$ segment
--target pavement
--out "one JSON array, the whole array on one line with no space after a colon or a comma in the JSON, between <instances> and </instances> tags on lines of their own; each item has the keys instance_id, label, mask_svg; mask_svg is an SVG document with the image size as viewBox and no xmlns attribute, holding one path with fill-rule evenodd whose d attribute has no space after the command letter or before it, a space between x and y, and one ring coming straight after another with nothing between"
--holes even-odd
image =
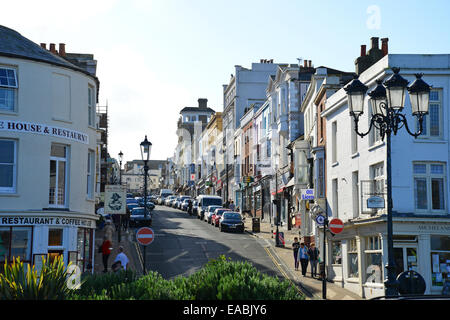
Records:
<instances>
[{"instance_id":1,"label":"pavement","mask_svg":"<svg viewBox=\"0 0 450 320\"><path fill-rule=\"evenodd\" d=\"M292 243L295 236L299 236L296 229L288 231L283 230L285 238L285 247L276 247L273 233L274 227L268 222L260 222L260 232L252 232L252 219L249 217L244 220L245 227L245 231L252 236L257 237L265 244L264 248L276 266L284 277L300 288L308 299L317 300L323 299L322 294L322 281L316 278L311 278L310 267L308 264L308 271L306 277L302 276L301 271L294 270L294 262L292 250ZM142 265L142 255L135 240L135 233L131 230L126 231L121 230L121 242L118 241L118 231L114 232L113 236L112 245L113 249L108 261L108 272L111 272L111 266L118 253L118 247L123 245L124 251L130 260L128 268L135 271L139 275L143 274ZM330 300L364 300L356 294L346 289L342 288L339 284L327 282L326 287L327 291L326 298ZM96 228L95 236L94 273L103 273L102 254L97 252L103 240L104 230Z\"/></svg>"},{"instance_id":2,"label":"pavement","mask_svg":"<svg viewBox=\"0 0 450 320\"><path fill-rule=\"evenodd\" d=\"M308 267L306 276L302 276L300 265L298 271L295 270L292 246L294 237L299 237L297 229L287 230L278 230L284 233L285 247L275 247L275 237L273 233L277 229L268 222L260 221L260 232L252 232L252 217L246 217L244 221L245 228L245 232L264 240L267 245L266 250L280 271L285 277L295 284L300 287L307 297L307 299L323 299L322 287L323 283L321 279L311 277L310 264ZM338 284L326 281L326 299L333 300L365 300L356 294L342 287Z\"/></svg>"}]
</instances>

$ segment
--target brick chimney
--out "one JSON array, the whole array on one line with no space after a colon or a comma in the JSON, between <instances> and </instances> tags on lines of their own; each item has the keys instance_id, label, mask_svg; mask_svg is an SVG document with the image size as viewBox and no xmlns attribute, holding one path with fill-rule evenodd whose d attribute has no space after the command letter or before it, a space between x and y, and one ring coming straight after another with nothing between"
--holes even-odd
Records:
<instances>
[{"instance_id":1,"label":"brick chimney","mask_svg":"<svg viewBox=\"0 0 450 320\"><path fill-rule=\"evenodd\" d=\"M49 51L55 54L57 53L55 48L55 44L54 43L50 43Z\"/></svg>"},{"instance_id":2,"label":"brick chimney","mask_svg":"<svg viewBox=\"0 0 450 320\"><path fill-rule=\"evenodd\" d=\"M66 56L65 45L64 43L59 43L59 55L63 57L65 57Z\"/></svg>"},{"instance_id":3,"label":"brick chimney","mask_svg":"<svg viewBox=\"0 0 450 320\"><path fill-rule=\"evenodd\" d=\"M304 66L303 64L304 68L307 68L307 65L308 61L306 60L304 60Z\"/></svg>"},{"instance_id":4,"label":"brick chimney","mask_svg":"<svg viewBox=\"0 0 450 320\"><path fill-rule=\"evenodd\" d=\"M371 49L366 53L366 45L361 45L360 55L355 61L355 71L358 76L363 72L369 68L387 54L388 49L387 46L388 38L382 38L382 49L379 48L379 37L371 37Z\"/></svg>"},{"instance_id":5,"label":"brick chimney","mask_svg":"<svg viewBox=\"0 0 450 320\"><path fill-rule=\"evenodd\" d=\"M199 98L198 101L198 107L202 109L206 109L207 107L207 103L208 99L204 98Z\"/></svg>"},{"instance_id":6,"label":"brick chimney","mask_svg":"<svg viewBox=\"0 0 450 320\"><path fill-rule=\"evenodd\" d=\"M382 45L381 49L384 57L386 55L388 54L388 40L390 39L386 38L383 38L381 39Z\"/></svg>"},{"instance_id":7,"label":"brick chimney","mask_svg":"<svg viewBox=\"0 0 450 320\"><path fill-rule=\"evenodd\" d=\"M40 43L40 45L43 49L47 50L46 47L46 43Z\"/></svg>"}]
</instances>

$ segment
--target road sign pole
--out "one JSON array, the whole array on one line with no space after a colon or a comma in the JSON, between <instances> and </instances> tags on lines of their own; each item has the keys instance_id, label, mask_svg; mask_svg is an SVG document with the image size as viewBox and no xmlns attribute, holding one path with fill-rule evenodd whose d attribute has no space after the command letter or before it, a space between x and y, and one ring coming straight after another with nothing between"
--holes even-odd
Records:
<instances>
[{"instance_id":1,"label":"road sign pole","mask_svg":"<svg viewBox=\"0 0 450 320\"><path fill-rule=\"evenodd\" d=\"M146 246L143 246L143 274L146 275Z\"/></svg>"},{"instance_id":2,"label":"road sign pole","mask_svg":"<svg viewBox=\"0 0 450 320\"><path fill-rule=\"evenodd\" d=\"M326 271L326 255L327 257L326 250L326 233L328 225L328 218L329 217L325 216L324 225L324 230L323 249L323 265L322 284L322 298L326 300L326 295L327 291L326 280L327 276Z\"/></svg>"}]
</instances>

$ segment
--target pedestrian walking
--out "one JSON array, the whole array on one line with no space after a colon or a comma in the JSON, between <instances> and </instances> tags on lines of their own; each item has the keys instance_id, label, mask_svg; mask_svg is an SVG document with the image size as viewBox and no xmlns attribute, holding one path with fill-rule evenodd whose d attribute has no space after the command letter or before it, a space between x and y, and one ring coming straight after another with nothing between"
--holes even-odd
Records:
<instances>
[{"instance_id":1,"label":"pedestrian walking","mask_svg":"<svg viewBox=\"0 0 450 320\"><path fill-rule=\"evenodd\" d=\"M112 214L112 219L115 226L115 231L118 231L120 226L120 216L117 214Z\"/></svg>"},{"instance_id":2,"label":"pedestrian walking","mask_svg":"<svg viewBox=\"0 0 450 320\"><path fill-rule=\"evenodd\" d=\"M306 276L307 269L308 263L308 253L304 243L300 243L300 247L298 251L298 257L300 261L301 267L301 271L303 276Z\"/></svg>"},{"instance_id":3,"label":"pedestrian walking","mask_svg":"<svg viewBox=\"0 0 450 320\"><path fill-rule=\"evenodd\" d=\"M300 241L299 243L297 236L296 238L295 236L294 241L292 244L294 258L294 262L295 270L298 271L299 262L298 257L298 251L300 247Z\"/></svg>"},{"instance_id":4,"label":"pedestrian walking","mask_svg":"<svg viewBox=\"0 0 450 320\"><path fill-rule=\"evenodd\" d=\"M229 210L230 208L233 212L235 208L235 206L233 201L232 199L229 205Z\"/></svg>"},{"instance_id":5,"label":"pedestrian walking","mask_svg":"<svg viewBox=\"0 0 450 320\"><path fill-rule=\"evenodd\" d=\"M224 205L224 208L229 208L230 201L228 200L227 200Z\"/></svg>"},{"instance_id":6,"label":"pedestrian walking","mask_svg":"<svg viewBox=\"0 0 450 320\"><path fill-rule=\"evenodd\" d=\"M193 205L192 200L188 200L188 206L187 211L188 209L188 213L191 217L192 213L192 209Z\"/></svg>"},{"instance_id":7,"label":"pedestrian walking","mask_svg":"<svg viewBox=\"0 0 450 320\"><path fill-rule=\"evenodd\" d=\"M123 270L126 270L129 262L129 260L125 253L123 252L124 250L122 246L119 247L119 252L114 261L113 265L114 265L118 262L119 262L121 266L114 269L113 270L113 271L117 271L123 268Z\"/></svg>"},{"instance_id":8,"label":"pedestrian walking","mask_svg":"<svg viewBox=\"0 0 450 320\"><path fill-rule=\"evenodd\" d=\"M111 221L109 220L107 220L106 225L104 228L105 232L105 236L108 240L112 241L113 237L113 232L114 234L115 228L113 226Z\"/></svg>"},{"instance_id":9,"label":"pedestrian walking","mask_svg":"<svg viewBox=\"0 0 450 320\"><path fill-rule=\"evenodd\" d=\"M104 240L101 246L102 258L104 268L103 272L106 273L108 268L108 260L111 253L112 247L112 245L111 240L109 240L105 235Z\"/></svg>"},{"instance_id":10,"label":"pedestrian walking","mask_svg":"<svg viewBox=\"0 0 450 320\"><path fill-rule=\"evenodd\" d=\"M317 273L317 265L319 257L320 252L319 252L318 248L315 247L315 243L311 243L311 247L308 249L308 253L311 267L311 277L315 278Z\"/></svg>"},{"instance_id":11,"label":"pedestrian walking","mask_svg":"<svg viewBox=\"0 0 450 320\"><path fill-rule=\"evenodd\" d=\"M126 210L126 214L123 216L122 221L124 230L127 231L129 226L129 222L131 215L131 211L128 207L127 205Z\"/></svg>"}]
</instances>

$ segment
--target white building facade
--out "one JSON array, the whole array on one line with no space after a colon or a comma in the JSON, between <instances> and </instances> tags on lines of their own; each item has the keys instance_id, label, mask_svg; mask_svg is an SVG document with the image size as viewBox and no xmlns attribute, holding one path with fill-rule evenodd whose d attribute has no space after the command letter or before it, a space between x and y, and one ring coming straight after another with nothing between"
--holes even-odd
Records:
<instances>
[{"instance_id":1,"label":"white building facade","mask_svg":"<svg viewBox=\"0 0 450 320\"><path fill-rule=\"evenodd\" d=\"M394 252L397 274L410 268L420 273L426 281L426 293L439 294L448 271L446 262L450 260L449 169L450 148L449 143L450 59L450 55L406 55L388 54L361 74L358 79L369 87L369 91L376 87L376 79L386 79L392 72L391 67L399 67L401 75L411 83L415 78L414 73L423 73L423 79L433 87L430 96L430 113L424 119L424 133L415 140L403 127L396 135L392 135L391 146ZM366 298L384 295L384 281L387 277L387 238L386 209L367 209L367 198L374 194L386 197L386 147L376 129L364 138L357 137L354 129L353 118L349 116L346 93L342 88L327 99L325 111L321 113L326 119L327 186L328 216L341 219L345 223L344 231L328 241L327 260L332 262L328 266L329 275L336 282ZM369 127L368 97L366 97L364 111L359 123L359 132L366 132ZM417 120L412 116L409 99L407 97L404 112L411 130L417 131Z\"/></svg>"},{"instance_id":2,"label":"white building facade","mask_svg":"<svg viewBox=\"0 0 450 320\"><path fill-rule=\"evenodd\" d=\"M0 26L1 41L0 48L0 263L18 257L26 263L41 263L41 257L53 258L62 254L66 264L70 261L85 271L89 264L93 265L94 233L97 218L94 212L97 138L95 109L99 83L94 75L37 45L13 30Z\"/></svg>"}]
</instances>

